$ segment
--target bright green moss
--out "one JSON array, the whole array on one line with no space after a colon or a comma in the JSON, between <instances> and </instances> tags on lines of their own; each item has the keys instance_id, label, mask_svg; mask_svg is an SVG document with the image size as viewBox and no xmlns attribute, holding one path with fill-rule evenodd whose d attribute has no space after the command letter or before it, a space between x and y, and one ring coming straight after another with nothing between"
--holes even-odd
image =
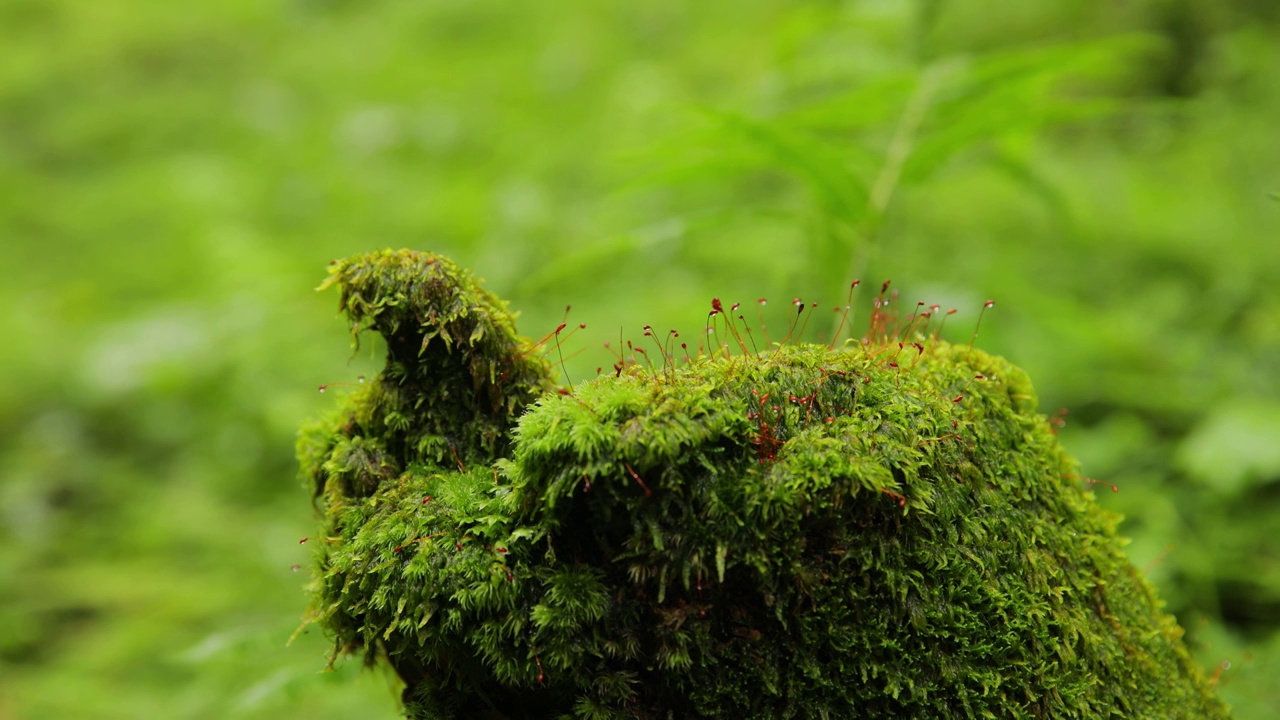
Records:
<instances>
[{"instance_id":1,"label":"bright green moss","mask_svg":"<svg viewBox=\"0 0 1280 720\"><path fill-rule=\"evenodd\" d=\"M341 412L304 432L299 456L322 502L328 534L319 551L314 613L342 648L385 658L406 682L405 703L412 718L1180 718L1228 717L1180 641L1181 631L1122 553L1113 517L1098 509L1041 415L1027 376L998 357L935 340L900 351L896 340L837 349L802 344L654 369L632 365L563 394L551 392L547 368L513 332L503 305L441 257L402 252L371 255L337 264L332 277L357 328L372 327L388 339L388 368L372 385L348 397Z\"/></svg>"}]
</instances>

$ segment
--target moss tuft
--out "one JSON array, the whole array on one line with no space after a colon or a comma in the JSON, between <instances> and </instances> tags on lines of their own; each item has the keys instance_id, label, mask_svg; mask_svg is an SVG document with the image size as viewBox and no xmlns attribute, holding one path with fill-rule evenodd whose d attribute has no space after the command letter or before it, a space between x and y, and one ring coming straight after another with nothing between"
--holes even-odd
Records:
<instances>
[{"instance_id":1,"label":"moss tuft","mask_svg":"<svg viewBox=\"0 0 1280 720\"><path fill-rule=\"evenodd\" d=\"M373 330L383 337L388 348L386 369L369 385L350 398L337 413L304 429L298 448L303 467L317 497L323 495L331 502L373 495L383 484L415 466L437 468L487 465L508 452L509 432L517 417L539 396L554 387L548 365L515 331L513 318L505 303L479 285L472 275L442 256L408 251L384 251L334 262L322 289L337 285L341 293L340 307L351 319L353 341L358 342L360 331Z\"/></svg>"},{"instance_id":2,"label":"moss tuft","mask_svg":"<svg viewBox=\"0 0 1280 720\"><path fill-rule=\"evenodd\" d=\"M326 514L313 611L342 649L385 658L406 682L405 707L413 718L646 718L1227 717L1227 712L1180 642L1181 631L1122 553L1113 517L1098 508L1041 414L1027 376L1000 358L932 339L899 355L896 339L834 349L813 345L776 346L759 354L707 357L657 370L631 365L562 393L551 392L548 368L515 333L505 307L447 260L430 254L384 252L338 263L331 277L356 328L379 331L389 347L387 368L377 380L347 398L341 411L304 431L299 457Z\"/></svg>"}]
</instances>

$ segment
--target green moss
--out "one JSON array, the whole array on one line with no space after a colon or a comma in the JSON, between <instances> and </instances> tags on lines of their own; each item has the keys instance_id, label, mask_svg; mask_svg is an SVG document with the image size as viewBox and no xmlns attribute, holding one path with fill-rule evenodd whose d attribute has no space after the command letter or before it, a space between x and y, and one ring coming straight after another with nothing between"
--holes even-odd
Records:
<instances>
[{"instance_id":1,"label":"green moss","mask_svg":"<svg viewBox=\"0 0 1280 720\"><path fill-rule=\"evenodd\" d=\"M337 285L341 293L340 307L351 318L353 341L365 330L374 330L386 340L387 367L371 384L349 399L338 413L303 430L299 453L315 493L331 500L369 496L386 481L419 464L453 468L490 463L507 452L509 431L520 413L537 397L554 387L548 365L515 334L513 319L505 304L445 257L408 251L384 251L333 263L322 289Z\"/></svg>"},{"instance_id":2,"label":"green moss","mask_svg":"<svg viewBox=\"0 0 1280 720\"><path fill-rule=\"evenodd\" d=\"M340 412L304 432L299 455L321 501L328 532L319 550L314 613L342 649L385 658L406 682L405 703L411 718L645 718L1228 717L1180 641L1181 631L1122 553L1113 517L1098 508L1041 414L1026 374L997 357L932 339L917 349L885 340L834 350L814 345L777 346L757 355L717 356L658 370L632 365L563 393L550 392L547 368L513 332L504 306L443 258L412 253L381 253L337 264L333 276L356 328L372 327L388 339L388 370L348 399Z\"/></svg>"}]
</instances>

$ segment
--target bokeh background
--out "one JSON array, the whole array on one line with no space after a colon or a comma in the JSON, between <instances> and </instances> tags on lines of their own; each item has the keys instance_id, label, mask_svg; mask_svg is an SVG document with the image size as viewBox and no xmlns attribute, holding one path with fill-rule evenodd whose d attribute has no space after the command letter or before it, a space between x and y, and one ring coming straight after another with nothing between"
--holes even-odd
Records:
<instances>
[{"instance_id":1,"label":"bokeh background","mask_svg":"<svg viewBox=\"0 0 1280 720\"><path fill-rule=\"evenodd\" d=\"M1047 414L1070 409L1061 437L1099 484L1098 501L1124 516L1131 554L1187 629L1190 646L1242 718L1272 717L1280 700L1280 422L1280 5L1272 0L901 0L680 2L434 0L0 1L0 718L396 718L395 681L352 660L324 673L328 643L314 630L285 645L301 621L314 515L292 459L295 428L335 400L316 388L377 370L377 345L353 352L333 294L315 294L330 259L376 248L406 246L443 252L475 270L520 312L523 332L539 336L559 323L565 304L588 329L576 335L568 372L581 379L611 362L602 342L643 326L701 329L710 298L842 301L851 278L893 279L902 299L960 308L946 332L967 342L983 299L994 298L978 343L1028 368Z\"/></svg>"}]
</instances>

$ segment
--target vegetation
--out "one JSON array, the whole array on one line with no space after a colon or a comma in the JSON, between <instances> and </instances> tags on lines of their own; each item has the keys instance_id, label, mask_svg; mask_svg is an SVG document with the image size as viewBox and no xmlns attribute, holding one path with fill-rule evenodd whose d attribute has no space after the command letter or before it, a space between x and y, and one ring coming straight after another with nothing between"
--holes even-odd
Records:
<instances>
[{"instance_id":1,"label":"vegetation","mask_svg":"<svg viewBox=\"0 0 1280 720\"><path fill-rule=\"evenodd\" d=\"M1120 550L1113 517L1094 504L1020 370L969 346L950 345L927 334L927 309L901 319L881 289L865 340L748 349L751 325L714 302L707 336L725 340L678 359L675 333L653 339L660 361L641 363L635 346L607 373L573 391L552 392L538 342L516 340L506 310L449 261L436 255L387 251L338 262L333 275L354 328L376 328L388 346L387 368L299 442L304 471L324 509L326 532L319 539L315 617L336 637L336 651L386 659L406 683L405 702L412 718L915 717L1227 717L1225 710L1181 643L1182 632ZM799 301L796 321L815 310Z\"/></svg>"},{"instance_id":2,"label":"vegetation","mask_svg":"<svg viewBox=\"0 0 1280 720\"><path fill-rule=\"evenodd\" d=\"M707 298L768 299L768 325L787 327L785 299L843 302L848 281L893 279L903 298L961 308L941 336L966 346L982 300L994 297L979 344L1027 369L1051 418L1068 409L1058 436L1088 476L1119 486L1097 503L1122 516L1128 554L1186 630L1186 646L1238 717L1267 717L1280 703L1280 456L1280 251L1276 245L1280 157L1280 4L1258 0L871 1L605 4L306 0L235 0L191 6L134 0L0 0L0 370L0 718L396 718L400 680L344 661L325 672L326 640L313 624L295 637L316 527L292 451L299 423L348 393L378 370L386 348L371 342L349 357L331 293L309 294L326 262L385 245L441 252L474 269L521 311L520 328L539 338L560 324L566 304L587 328L560 344L575 387L616 361L599 345L645 326L701 333ZM830 336L836 323L815 316L804 339Z\"/></svg>"}]
</instances>

